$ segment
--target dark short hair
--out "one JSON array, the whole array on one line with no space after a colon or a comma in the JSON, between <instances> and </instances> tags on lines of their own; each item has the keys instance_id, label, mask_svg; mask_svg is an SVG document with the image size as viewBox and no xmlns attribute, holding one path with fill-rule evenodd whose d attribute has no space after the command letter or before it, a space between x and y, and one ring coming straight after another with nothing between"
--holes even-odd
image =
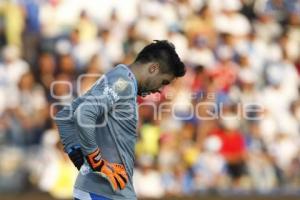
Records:
<instances>
[{"instance_id":1,"label":"dark short hair","mask_svg":"<svg viewBox=\"0 0 300 200\"><path fill-rule=\"evenodd\" d=\"M180 59L178 55L175 50L175 46L171 43L166 40L154 40L154 42L144 47L138 54L135 60L135 62L144 63L156 61L160 64L162 74L163 73L171 73L176 77L181 77L185 75L186 70L184 64Z\"/></svg>"}]
</instances>

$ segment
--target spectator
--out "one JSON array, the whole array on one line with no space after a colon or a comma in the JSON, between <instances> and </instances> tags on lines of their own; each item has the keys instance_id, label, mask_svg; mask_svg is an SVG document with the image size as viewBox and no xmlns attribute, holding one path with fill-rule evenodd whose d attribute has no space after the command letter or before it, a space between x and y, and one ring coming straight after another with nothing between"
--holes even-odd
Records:
<instances>
[{"instance_id":1,"label":"spectator","mask_svg":"<svg viewBox=\"0 0 300 200\"><path fill-rule=\"evenodd\" d=\"M139 169L137 169L134 175L135 189L138 197L143 198L159 198L163 197L164 193L164 189L162 183L160 175L157 171L153 169L154 165L154 161L152 156L146 154L146 155L141 156L139 159Z\"/></svg>"}]
</instances>

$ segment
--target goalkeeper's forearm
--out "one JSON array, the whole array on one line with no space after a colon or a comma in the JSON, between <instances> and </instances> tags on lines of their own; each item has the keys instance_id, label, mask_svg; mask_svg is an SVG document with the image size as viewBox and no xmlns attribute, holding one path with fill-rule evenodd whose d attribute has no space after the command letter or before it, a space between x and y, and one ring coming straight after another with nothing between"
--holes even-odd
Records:
<instances>
[{"instance_id":1,"label":"goalkeeper's forearm","mask_svg":"<svg viewBox=\"0 0 300 200\"><path fill-rule=\"evenodd\" d=\"M73 112L71 108L67 107L64 108L56 114L55 118L55 122L57 126L60 138L63 145L66 153L69 153L70 149L72 149L72 148L80 145L76 127L73 118Z\"/></svg>"}]
</instances>

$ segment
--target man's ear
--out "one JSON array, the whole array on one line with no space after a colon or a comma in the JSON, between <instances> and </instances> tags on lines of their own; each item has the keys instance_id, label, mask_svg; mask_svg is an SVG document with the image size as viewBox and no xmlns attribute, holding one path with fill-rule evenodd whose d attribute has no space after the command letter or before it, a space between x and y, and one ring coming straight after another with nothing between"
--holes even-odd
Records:
<instances>
[{"instance_id":1,"label":"man's ear","mask_svg":"<svg viewBox=\"0 0 300 200\"><path fill-rule=\"evenodd\" d=\"M159 68L160 68L158 63L152 63L148 69L148 70L150 74L157 73L159 72Z\"/></svg>"}]
</instances>

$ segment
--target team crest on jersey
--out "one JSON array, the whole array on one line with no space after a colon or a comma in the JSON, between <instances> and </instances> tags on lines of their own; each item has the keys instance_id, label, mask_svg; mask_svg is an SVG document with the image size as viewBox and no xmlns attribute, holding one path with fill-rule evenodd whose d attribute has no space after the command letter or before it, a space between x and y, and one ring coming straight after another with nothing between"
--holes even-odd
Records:
<instances>
[{"instance_id":1,"label":"team crest on jersey","mask_svg":"<svg viewBox=\"0 0 300 200\"><path fill-rule=\"evenodd\" d=\"M124 91L128 84L129 84L128 81L125 80L121 78L120 78L114 83L113 87L115 91L119 92Z\"/></svg>"}]
</instances>

